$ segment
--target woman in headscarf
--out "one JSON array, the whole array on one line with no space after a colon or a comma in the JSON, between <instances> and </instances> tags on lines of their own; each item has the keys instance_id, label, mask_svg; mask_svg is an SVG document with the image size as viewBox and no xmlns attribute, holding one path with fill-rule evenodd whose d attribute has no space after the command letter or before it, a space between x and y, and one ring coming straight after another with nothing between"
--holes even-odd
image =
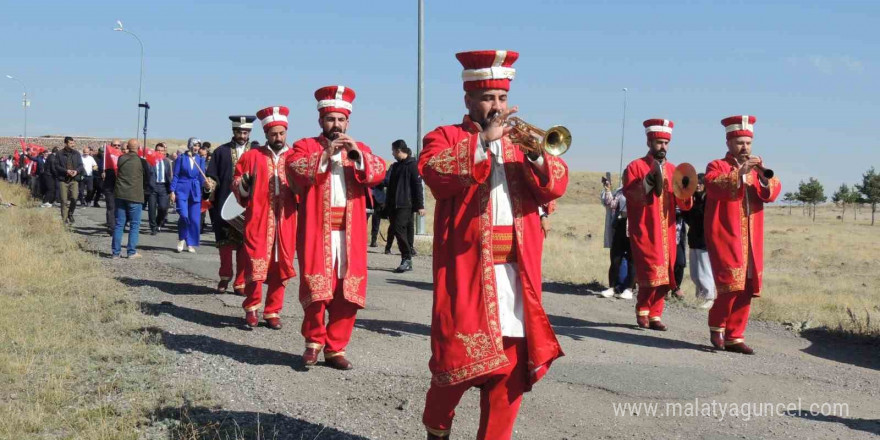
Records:
<instances>
[{"instance_id":1,"label":"woman in headscarf","mask_svg":"<svg viewBox=\"0 0 880 440\"><path fill-rule=\"evenodd\" d=\"M171 184L172 195L171 196L179 215L178 232L179 241L177 247L177 252L183 252L185 246L189 252L194 253L200 241L200 215L202 187L205 182L204 172L206 163L203 158L197 153L202 141L194 137L188 139L187 152L181 155L175 160L173 168L173 176Z\"/></svg>"}]
</instances>

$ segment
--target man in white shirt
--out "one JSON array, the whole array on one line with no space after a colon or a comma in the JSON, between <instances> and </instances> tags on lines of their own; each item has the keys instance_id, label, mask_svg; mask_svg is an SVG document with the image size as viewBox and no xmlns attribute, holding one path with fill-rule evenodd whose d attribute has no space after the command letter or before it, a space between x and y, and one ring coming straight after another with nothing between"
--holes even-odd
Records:
<instances>
[{"instance_id":1,"label":"man in white shirt","mask_svg":"<svg viewBox=\"0 0 880 440\"><path fill-rule=\"evenodd\" d=\"M97 163L93 156L90 148L86 146L82 151L82 156L84 171L84 176L79 188L78 199L82 207L88 206L91 199L94 193L94 178L93 174L97 169Z\"/></svg>"}]
</instances>

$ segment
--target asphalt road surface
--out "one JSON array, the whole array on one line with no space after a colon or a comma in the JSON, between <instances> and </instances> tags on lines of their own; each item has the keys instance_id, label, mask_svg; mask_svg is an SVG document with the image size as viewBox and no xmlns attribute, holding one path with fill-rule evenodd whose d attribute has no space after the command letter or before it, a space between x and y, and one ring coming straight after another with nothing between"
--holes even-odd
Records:
<instances>
[{"instance_id":1,"label":"asphalt road surface","mask_svg":"<svg viewBox=\"0 0 880 440\"><path fill-rule=\"evenodd\" d=\"M586 286L562 285L547 281L543 302L566 354L525 398L515 429L515 439L588 439L607 438L758 439L765 438L822 439L877 438L880 434L880 354L876 346L829 337L818 333L800 337L775 324L752 322L746 337L758 355L748 356L709 350L706 311L670 304L663 318L670 328L668 333L636 329L633 301L597 298ZM430 377L427 365L430 356L429 333L432 287L429 257L416 257L413 273L393 274L400 257L381 254L381 248L370 249L367 309L361 310L347 354L356 369L343 373L320 364L306 372L300 367L304 341L299 331L302 311L297 299L297 280L290 280L282 316L284 328L276 332L263 326L250 332L242 329L241 297L214 293L219 262L211 233L205 233L197 254L175 253L176 231L152 236L142 233L139 247L143 260L105 260L113 276L128 286L152 322L151 330L173 354L175 380L203 382L216 399L216 407L191 409L195 415L245 427L260 425L266 439L424 439L421 414ZM104 208L79 208L75 230L87 238L84 248L108 258L111 243L103 224ZM458 407L452 439L475 439L478 414L478 392L471 389ZM158 438L165 436L162 419L143 435Z\"/></svg>"}]
</instances>

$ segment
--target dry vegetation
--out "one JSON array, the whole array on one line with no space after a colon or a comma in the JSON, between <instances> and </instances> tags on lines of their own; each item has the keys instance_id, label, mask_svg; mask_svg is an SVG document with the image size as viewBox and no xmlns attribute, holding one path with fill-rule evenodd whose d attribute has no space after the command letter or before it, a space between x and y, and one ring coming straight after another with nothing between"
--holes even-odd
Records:
<instances>
[{"instance_id":1,"label":"dry vegetation","mask_svg":"<svg viewBox=\"0 0 880 440\"><path fill-rule=\"evenodd\" d=\"M5 201L15 203L17 207L0 209L0 257L4 263L0 268L0 298L4 305L0 312L0 439L46 438L136 439L139 428L154 417L156 408L181 406L184 400L200 400L198 388L168 384L168 352L143 327L147 321L131 300L125 287L109 277L96 257L80 249L73 235L64 231L56 210L27 209L30 204L23 188L2 182L0 188Z\"/></svg>"},{"instance_id":2,"label":"dry vegetation","mask_svg":"<svg viewBox=\"0 0 880 440\"><path fill-rule=\"evenodd\" d=\"M819 208L815 223L796 206L789 216L789 208L781 206L768 207L765 223L765 292L763 297L753 303L753 318L790 324L796 330L826 326L829 330L880 337L880 227L870 227L870 209L862 209L854 221L852 208L847 209L846 219L839 220L840 210L829 205ZM545 243L543 272L545 280L585 285L594 283L607 284L608 250L603 248L604 209L599 203L602 173L588 172L574 172L567 193L560 201L557 212L552 217L552 233ZM687 270L682 288L688 293L688 305L696 305ZM431 229L433 202L429 196L427 228ZM430 252L430 242L424 241L417 244L421 252Z\"/></svg>"}]
</instances>

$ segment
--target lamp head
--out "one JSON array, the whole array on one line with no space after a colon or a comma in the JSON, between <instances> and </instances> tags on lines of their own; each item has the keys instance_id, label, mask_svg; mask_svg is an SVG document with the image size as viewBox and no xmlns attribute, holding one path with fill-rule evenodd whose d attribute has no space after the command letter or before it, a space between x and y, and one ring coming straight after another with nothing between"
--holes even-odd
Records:
<instances>
[{"instance_id":1,"label":"lamp head","mask_svg":"<svg viewBox=\"0 0 880 440\"><path fill-rule=\"evenodd\" d=\"M14 79L14 77L10 75L7 74L6 77L9 79Z\"/></svg>"},{"instance_id":2,"label":"lamp head","mask_svg":"<svg viewBox=\"0 0 880 440\"><path fill-rule=\"evenodd\" d=\"M123 31L124 29L123 25L120 20L118 20L116 21L117 27L112 30L116 31Z\"/></svg>"}]
</instances>

